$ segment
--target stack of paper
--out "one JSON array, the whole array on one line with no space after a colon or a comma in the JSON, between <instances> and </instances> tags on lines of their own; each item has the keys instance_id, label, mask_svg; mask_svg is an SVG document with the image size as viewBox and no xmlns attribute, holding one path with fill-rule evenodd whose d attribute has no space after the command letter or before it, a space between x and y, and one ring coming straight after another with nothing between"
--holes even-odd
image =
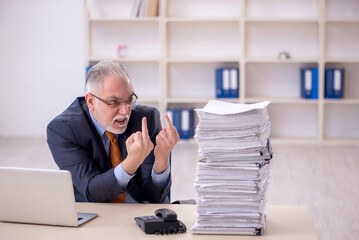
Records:
<instances>
[{"instance_id":1,"label":"stack of paper","mask_svg":"<svg viewBox=\"0 0 359 240\"><path fill-rule=\"evenodd\" d=\"M270 102L266 101L256 104L235 104L212 100L202 109L196 109L199 119L195 137L199 145L199 159L196 176L195 185L197 196L197 208L196 219L192 227L193 234L228 234L251 235L260 235L265 225L266 193L268 187L270 175L270 161L272 154L269 140L270 130L270 122L267 107Z\"/></svg>"}]
</instances>

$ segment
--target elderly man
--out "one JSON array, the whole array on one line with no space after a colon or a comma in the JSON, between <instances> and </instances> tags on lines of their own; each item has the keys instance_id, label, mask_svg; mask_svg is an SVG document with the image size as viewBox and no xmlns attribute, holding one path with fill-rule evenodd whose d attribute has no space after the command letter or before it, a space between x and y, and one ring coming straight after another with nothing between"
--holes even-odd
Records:
<instances>
[{"instance_id":1,"label":"elderly man","mask_svg":"<svg viewBox=\"0 0 359 240\"><path fill-rule=\"evenodd\" d=\"M167 115L165 117L166 129L161 127L159 110L151 107L134 104L138 98L134 91L130 78L123 66L117 62L105 60L98 63L89 70L86 80L86 97L78 97L68 108L49 123L47 129L47 141L55 161L59 168L71 172L76 201L103 202L141 202L160 203L166 201L171 185L171 179L169 163L170 153L178 141L179 137L176 129L171 123Z\"/></svg>"}]
</instances>

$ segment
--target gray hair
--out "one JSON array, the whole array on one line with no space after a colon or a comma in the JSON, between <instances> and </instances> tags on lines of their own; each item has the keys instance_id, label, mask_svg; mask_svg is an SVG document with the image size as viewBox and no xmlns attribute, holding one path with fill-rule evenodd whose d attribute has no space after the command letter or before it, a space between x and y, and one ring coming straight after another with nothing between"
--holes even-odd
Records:
<instances>
[{"instance_id":1,"label":"gray hair","mask_svg":"<svg viewBox=\"0 0 359 240\"><path fill-rule=\"evenodd\" d=\"M102 89L102 86L104 78L109 75L110 76L123 79L124 78L129 80L130 82L130 78L125 68L118 62L110 60L103 60L91 67L91 68L88 72L86 78L86 83L85 87L86 93L94 93Z\"/></svg>"}]
</instances>

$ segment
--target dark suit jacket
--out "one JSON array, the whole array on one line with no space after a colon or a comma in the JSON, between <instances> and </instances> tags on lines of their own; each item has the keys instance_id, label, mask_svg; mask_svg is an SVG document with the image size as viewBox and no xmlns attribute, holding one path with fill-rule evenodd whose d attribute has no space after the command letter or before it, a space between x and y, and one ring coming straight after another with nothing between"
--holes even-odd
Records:
<instances>
[{"instance_id":1,"label":"dark suit jacket","mask_svg":"<svg viewBox=\"0 0 359 240\"><path fill-rule=\"evenodd\" d=\"M100 137L90 117L88 107L84 97L79 97L62 113L52 120L47 127L47 141L55 162L61 169L70 171L72 175L73 184L76 201L105 202L115 197L125 191L120 187L114 174L114 168L111 168L110 162ZM136 174L129 182L126 190L139 202L148 201L152 203L159 203L164 201L170 191L171 179L165 187L158 187L152 181L151 173L154 162L153 150L147 157L135 173ZM135 104L132 109L131 116L126 130L123 134L119 135L119 146L124 160L127 156L125 141L133 132L141 131L141 121L143 117L147 117L147 122L150 139L156 145L155 139L157 135L161 130L160 115L157 109L150 107Z\"/></svg>"}]
</instances>

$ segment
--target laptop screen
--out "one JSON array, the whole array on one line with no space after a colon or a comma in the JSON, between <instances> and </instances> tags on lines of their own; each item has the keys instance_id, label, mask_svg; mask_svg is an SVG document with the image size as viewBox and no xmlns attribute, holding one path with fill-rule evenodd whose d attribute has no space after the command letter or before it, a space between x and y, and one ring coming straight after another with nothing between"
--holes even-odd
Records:
<instances>
[{"instance_id":1,"label":"laptop screen","mask_svg":"<svg viewBox=\"0 0 359 240\"><path fill-rule=\"evenodd\" d=\"M0 221L31 223L51 225L78 226L78 221L72 184L72 180L70 172L61 170L50 170L22 168L0 167Z\"/></svg>"}]
</instances>

